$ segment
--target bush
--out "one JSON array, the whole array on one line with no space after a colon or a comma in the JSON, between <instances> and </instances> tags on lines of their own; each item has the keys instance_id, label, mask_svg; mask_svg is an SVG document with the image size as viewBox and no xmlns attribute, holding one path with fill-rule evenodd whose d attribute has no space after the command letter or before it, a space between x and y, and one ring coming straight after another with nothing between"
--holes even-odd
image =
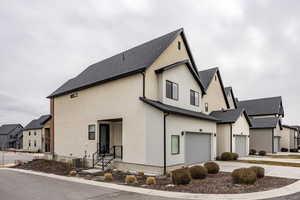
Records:
<instances>
[{"instance_id":1,"label":"bush","mask_svg":"<svg viewBox=\"0 0 300 200\"><path fill-rule=\"evenodd\" d=\"M125 178L125 183L128 184L137 184L138 183L137 179L135 175L127 175Z\"/></svg>"},{"instance_id":2,"label":"bush","mask_svg":"<svg viewBox=\"0 0 300 200\"><path fill-rule=\"evenodd\" d=\"M290 152L298 152L298 149L292 148L294 149L290 149Z\"/></svg>"},{"instance_id":3,"label":"bush","mask_svg":"<svg viewBox=\"0 0 300 200\"><path fill-rule=\"evenodd\" d=\"M259 155L262 156L266 156L266 151L262 150L260 152L259 150Z\"/></svg>"},{"instance_id":4,"label":"bush","mask_svg":"<svg viewBox=\"0 0 300 200\"><path fill-rule=\"evenodd\" d=\"M210 174L216 174L218 173L220 169L218 164L214 162L206 162L204 165L204 167L208 170L206 171Z\"/></svg>"},{"instance_id":5,"label":"bush","mask_svg":"<svg viewBox=\"0 0 300 200\"><path fill-rule=\"evenodd\" d=\"M112 181L113 179L113 177L111 173L105 173L104 176L104 180L107 181Z\"/></svg>"},{"instance_id":6,"label":"bush","mask_svg":"<svg viewBox=\"0 0 300 200\"><path fill-rule=\"evenodd\" d=\"M286 148L281 148L281 152L288 152L288 149Z\"/></svg>"},{"instance_id":7,"label":"bush","mask_svg":"<svg viewBox=\"0 0 300 200\"><path fill-rule=\"evenodd\" d=\"M239 156L237 153L232 153L232 156L233 160L237 160Z\"/></svg>"},{"instance_id":8,"label":"bush","mask_svg":"<svg viewBox=\"0 0 300 200\"><path fill-rule=\"evenodd\" d=\"M253 166L249 168L252 169L256 174L257 178L263 178L265 175L265 169L262 167L257 166Z\"/></svg>"},{"instance_id":9,"label":"bush","mask_svg":"<svg viewBox=\"0 0 300 200\"><path fill-rule=\"evenodd\" d=\"M206 178L206 177L208 173L207 169L204 167L199 165L197 166L193 166L189 168L190 174L193 179L202 179Z\"/></svg>"},{"instance_id":10,"label":"bush","mask_svg":"<svg viewBox=\"0 0 300 200\"><path fill-rule=\"evenodd\" d=\"M156 184L156 180L155 177L147 177L146 182L147 185L152 185Z\"/></svg>"},{"instance_id":11,"label":"bush","mask_svg":"<svg viewBox=\"0 0 300 200\"><path fill-rule=\"evenodd\" d=\"M191 179L189 172L190 171L186 168L180 168L182 169L177 169L172 171L171 174L173 184L178 185L185 185L190 183Z\"/></svg>"},{"instance_id":12,"label":"bush","mask_svg":"<svg viewBox=\"0 0 300 200\"><path fill-rule=\"evenodd\" d=\"M239 168L234 170L231 175L234 183L237 184L254 184L256 182L257 178L256 174L253 169L247 168Z\"/></svg>"},{"instance_id":13,"label":"bush","mask_svg":"<svg viewBox=\"0 0 300 200\"><path fill-rule=\"evenodd\" d=\"M221 154L221 159L222 161L226 161L233 160L233 156L231 152L225 152Z\"/></svg>"},{"instance_id":14,"label":"bush","mask_svg":"<svg viewBox=\"0 0 300 200\"><path fill-rule=\"evenodd\" d=\"M77 171L73 170L72 169L69 173L70 176L74 176L77 175Z\"/></svg>"},{"instance_id":15,"label":"bush","mask_svg":"<svg viewBox=\"0 0 300 200\"><path fill-rule=\"evenodd\" d=\"M250 149L249 154L250 155L256 155L257 151L254 149Z\"/></svg>"}]
</instances>

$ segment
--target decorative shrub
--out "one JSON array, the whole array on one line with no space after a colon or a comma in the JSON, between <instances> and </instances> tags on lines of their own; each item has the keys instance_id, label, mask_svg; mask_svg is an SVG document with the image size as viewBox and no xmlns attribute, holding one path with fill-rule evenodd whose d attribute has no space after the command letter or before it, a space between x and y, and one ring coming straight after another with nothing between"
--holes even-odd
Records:
<instances>
[{"instance_id":1,"label":"decorative shrub","mask_svg":"<svg viewBox=\"0 0 300 200\"><path fill-rule=\"evenodd\" d=\"M249 154L250 155L256 155L257 151L254 149L250 149Z\"/></svg>"},{"instance_id":2,"label":"decorative shrub","mask_svg":"<svg viewBox=\"0 0 300 200\"><path fill-rule=\"evenodd\" d=\"M107 181L112 181L113 179L113 177L111 173L105 173L104 176L104 180Z\"/></svg>"},{"instance_id":3,"label":"decorative shrub","mask_svg":"<svg viewBox=\"0 0 300 200\"><path fill-rule=\"evenodd\" d=\"M262 167L257 166L253 166L249 168L252 169L256 174L257 178L263 178L265 175L265 169Z\"/></svg>"},{"instance_id":4,"label":"decorative shrub","mask_svg":"<svg viewBox=\"0 0 300 200\"><path fill-rule=\"evenodd\" d=\"M219 156L217 156L216 159L217 161L221 161L221 157Z\"/></svg>"},{"instance_id":5,"label":"decorative shrub","mask_svg":"<svg viewBox=\"0 0 300 200\"><path fill-rule=\"evenodd\" d=\"M234 170L231 175L234 183L237 184L254 184L256 182L257 178L257 176L253 169L247 168L239 168Z\"/></svg>"},{"instance_id":6,"label":"decorative shrub","mask_svg":"<svg viewBox=\"0 0 300 200\"><path fill-rule=\"evenodd\" d=\"M206 171L210 174L217 174L219 172L220 168L218 164L214 162L206 162L204 165L204 167L208 170Z\"/></svg>"},{"instance_id":7,"label":"decorative shrub","mask_svg":"<svg viewBox=\"0 0 300 200\"><path fill-rule=\"evenodd\" d=\"M147 177L146 182L147 185L152 185L156 184L156 180L155 177Z\"/></svg>"},{"instance_id":8,"label":"decorative shrub","mask_svg":"<svg viewBox=\"0 0 300 200\"><path fill-rule=\"evenodd\" d=\"M127 175L125 178L125 183L128 184L137 184L138 183L137 179L135 175Z\"/></svg>"},{"instance_id":9,"label":"decorative shrub","mask_svg":"<svg viewBox=\"0 0 300 200\"><path fill-rule=\"evenodd\" d=\"M77 171L75 170L71 170L69 173L70 176L73 176L77 175Z\"/></svg>"},{"instance_id":10,"label":"decorative shrub","mask_svg":"<svg viewBox=\"0 0 300 200\"><path fill-rule=\"evenodd\" d=\"M206 177L208 173L207 169L205 167L198 165L197 166L193 166L189 168L190 174L193 179L202 179L206 178Z\"/></svg>"},{"instance_id":11,"label":"decorative shrub","mask_svg":"<svg viewBox=\"0 0 300 200\"><path fill-rule=\"evenodd\" d=\"M281 148L281 152L288 152L288 149L286 148Z\"/></svg>"},{"instance_id":12,"label":"decorative shrub","mask_svg":"<svg viewBox=\"0 0 300 200\"><path fill-rule=\"evenodd\" d=\"M232 153L232 156L233 160L237 160L239 156L237 153Z\"/></svg>"},{"instance_id":13,"label":"decorative shrub","mask_svg":"<svg viewBox=\"0 0 300 200\"><path fill-rule=\"evenodd\" d=\"M188 168L180 168L182 169L177 169L172 171L171 174L173 184L178 185L185 185L190 183L191 179Z\"/></svg>"},{"instance_id":14,"label":"decorative shrub","mask_svg":"<svg viewBox=\"0 0 300 200\"><path fill-rule=\"evenodd\" d=\"M298 152L298 149L292 148L294 149L290 149L290 152Z\"/></svg>"},{"instance_id":15,"label":"decorative shrub","mask_svg":"<svg viewBox=\"0 0 300 200\"><path fill-rule=\"evenodd\" d=\"M266 156L266 151L262 150L260 152L259 150L259 155L262 156Z\"/></svg>"},{"instance_id":16,"label":"decorative shrub","mask_svg":"<svg viewBox=\"0 0 300 200\"><path fill-rule=\"evenodd\" d=\"M136 175L143 177L144 176L144 172L138 172L138 174Z\"/></svg>"},{"instance_id":17,"label":"decorative shrub","mask_svg":"<svg viewBox=\"0 0 300 200\"><path fill-rule=\"evenodd\" d=\"M233 160L233 156L231 152L225 152L221 154L221 159L222 161L226 161Z\"/></svg>"}]
</instances>

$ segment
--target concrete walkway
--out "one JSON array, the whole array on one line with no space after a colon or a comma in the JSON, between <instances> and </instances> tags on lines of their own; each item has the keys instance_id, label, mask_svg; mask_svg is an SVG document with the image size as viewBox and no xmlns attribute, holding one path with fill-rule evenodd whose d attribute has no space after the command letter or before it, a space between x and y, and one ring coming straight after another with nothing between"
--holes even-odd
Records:
<instances>
[{"instance_id":1,"label":"concrete walkway","mask_svg":"<svg viewBox=\"0 0 300 200\"><path fill-rule=\"evenodd\" d=\"M270 161L283 162L296 163L300 163L300 159L294 159L278 158L272 158L267 156L261 157L263 156L251 156L247 157L242 157L238 159L241 160L259 160Z\"/></svg>"},{"instance_id":2,"label":"concrete walkway","mask_svg":"<svg viewBox=\"0 0 300 200\"><path fill-rule=\"evenodd\" d=\"M236 162L222 161L216 161L220 166L221 171L227 172L231 172L235 169L245 167L256 166L260 166L265 168L265 175L268 176L272 176L285 178L300 179L300 168L294 167L285 167L279 166L267 165L253 164Z\"/></svg>"}]
</instances>

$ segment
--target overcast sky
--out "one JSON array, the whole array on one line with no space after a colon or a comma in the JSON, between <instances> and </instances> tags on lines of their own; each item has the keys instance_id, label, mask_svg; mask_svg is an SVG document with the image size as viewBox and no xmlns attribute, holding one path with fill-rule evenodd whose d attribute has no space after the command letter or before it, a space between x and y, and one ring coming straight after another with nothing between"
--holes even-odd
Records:
<instances>
[{"instance_id":1,"label":"overcast sky","mask_svg":"<svg viewBox=\"0 0 300 200\"><path fill-rule=\"evenodd\" d=\"M153 0L149 1L133 0L111 1L93 0L0 0L0 27L0 125L4 123L21 123L25 125L34 118L40 115L49 113L49 101L45 98L67 80L77 75L89 65L139 44L177 29L183 26L199 70L219 66L225 86L233 86L235 94L239 99L247 99L282 95L286 115L284 121L289 124L300 124L299 112L300 108L299 88L300 84L300 69L298 65L300 61L300 1L294 0L285 1L277 0L269 1L263 0L235 1L167 0Z\"/></svg>"}]
</instances>

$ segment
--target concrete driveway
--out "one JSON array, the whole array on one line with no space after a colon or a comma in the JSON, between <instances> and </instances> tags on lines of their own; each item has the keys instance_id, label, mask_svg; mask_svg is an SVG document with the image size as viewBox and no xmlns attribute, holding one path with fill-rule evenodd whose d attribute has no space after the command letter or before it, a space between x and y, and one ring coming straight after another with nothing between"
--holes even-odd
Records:
<instances>
[{"instance_id":1,"label":"concrete driveway","mask_svg":"<svg viewBox=\"0 0 300 200\"><path fill-rule=\"evenodd\" d=\"M15 161L19 160L25 162L30 161L36 158L43 157L43 154L33 153L35 154L31 153L14 152L10 152L0 151L0 166L6 165L15 164Z\"/></svg>"}]
</instances>

